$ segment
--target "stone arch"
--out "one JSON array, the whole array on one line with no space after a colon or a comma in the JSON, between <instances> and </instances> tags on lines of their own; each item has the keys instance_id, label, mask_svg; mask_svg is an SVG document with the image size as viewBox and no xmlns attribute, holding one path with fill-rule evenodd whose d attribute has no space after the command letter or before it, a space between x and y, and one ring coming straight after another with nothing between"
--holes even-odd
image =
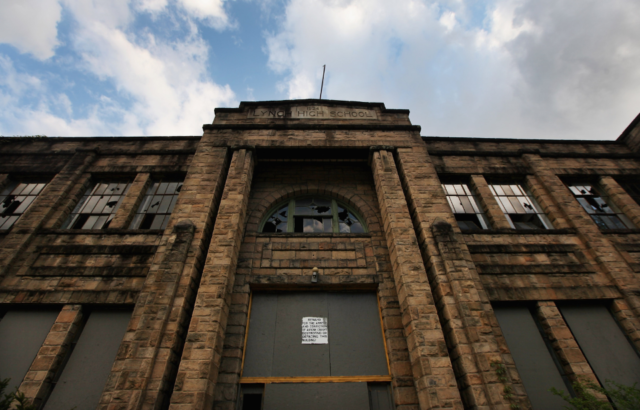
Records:
<instances>
[{"instance_id":1,"label":"stone arch","mask_svg":"<svg viewBox=\"0 0 640 410\"><path fill-rule=\"evenodd\" d=\"M334 199L347 205L354 209L364 220L370 231L382 226L378 214L374 208L358 194L355 194L344 188L332 188L328 187L322 188L296 187L276 189L260 200L249 210L249 216L245 232L257 232L261 221L272 208L278 204L293 198L303 196L321 196Z\"/></svg>"}]
</instances>

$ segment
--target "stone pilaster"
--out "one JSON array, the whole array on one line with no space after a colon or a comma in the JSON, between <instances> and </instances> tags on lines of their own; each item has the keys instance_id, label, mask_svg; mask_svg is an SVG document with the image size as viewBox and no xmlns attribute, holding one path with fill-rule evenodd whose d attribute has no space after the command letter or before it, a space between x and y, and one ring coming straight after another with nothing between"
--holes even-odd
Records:
<instances>
[{"instance_id":1,"label":"stone pilaster","mask_svg":"<svg viewBox=\"0 0 640 410\"><path fill-rule=\"evenodd\" d=\"M221 362L222 351L236 266L246 223L247 208L254 167L253 153L245 149L238 149L233 155L223 193L201 281L197 291L197 296L171 400L170 410L186 409L199 410L210 409L214 402L214 390ZM234 365L240 367L240 359Z\"/></svg>"},{"instance_id":2,"label":"stone pilaster","mask_svg":"<svg viewBox=\"0 0 640 410\"><path fill-rule=\"evenodd\" d=\"M434 300L428 281L413 226L396 167L391 153L385 150L381 150L372 154L372 169L393 271L393 275L398 295L404 328L408 346L415 384L421 409L463 409L463 404L459 393Z\"/></svg>"},{"instance_id":3,"label":"stone pilaster","mask_svg":"<svg viewBox=\"0 0 640 410\"><path fill-rule=\"evenodd\" d=\"M629 339L635 344L636 349L640 350L640 327L638 321L626 301L622 299L614 299L612 302L610 307L611 311Z\"/></svg>"},{"instance_id":4,"label":"stone pilaster","mask_svg":"<svg viewBox=\"0 0 640 410\"><path fill-rule=\"evenodd\" d=\"M623 295L625 299L634 312L636 322L640 316L640 285L635 274L625 262L623 258L618 252L613 244L604 236L595 223L578 202L573 195L556 174L545 163L544 159L536 154L524 154L523 157L552 198L554 202L563 212L573 228L577 230L578 236L600 268L612 281Z\"/></svg>"},{"instance_id":5,"label":"stone pilaster","mask_svg":"<svg viewBox=\"0 0 640 410\"><path fill-rule=\"evenodd\" d=\"M583 379L587 379L599 385L598 380L578 345L555 303L551 301L541 301L536 302L535 313L545 333L561 363L564 371L568 378L573 382Z\"/></svg>"},{"instance_id":6,"label":"stone pilaster","mask_svg":"<svg viewBox=\"0 0 640 410\"><path fill-rule=\"evenodd\" d=\"M68 194L94 160L97 154L95 150L78 150L64 167L47 185L27 210L18 220L4 239L0 251L0 277L4 275L15 259L28 245L37 231L54 216L56 209L59 205L66 202Z\"/></svg>"},{"instance_id":7,"label":"stone pilaster","mask_svg":"<svg viewBox=\"0 0 640 410\"><path fill-rule=\"evenodd\" d=\"M471 175L471 187L477 194L480 202L491 224L491 227L495 229L512 229L505 215L499 206L497 201L492 193L486 180L483 175Z\"/></svg>"},{"instance_id":8,"label":"stone pilaster","mask_svg":"<svg viewBox=\"0 0 640 410\"><path fill-rule=\"evenodd\" d=\"M610 176L604 176L600 178L599 183L600 187L604 190L606 194L611 200L633 223L636 227L640 227L640 205L636 203L616 181Z\"/></svg>"},{"instance_id":9,"label":"stone pilaster","mask_svg":"<svg viewBox=\"0 0 640 410\"><path fill-rule=\"evenodd\" d=\"M139 173L136 176L124 198L123 198L114 218L108 228L119 229L127 229L129 226L140 204L148 189L151 182L151 178L149 173Z\"/></svg>"},{"instance_id":10,"label":"stone pilaster","mask_svg":"<svg viewBox=\"0 0 640 410\"><path fill-rule=\"evenodd\" d=\"M52 386L52 382L55 375L59 370L62 363L69 351L70 345L76 337L82 323L83 314L81 305L65 305L62 309L30 367L19 389L38 409L47 396Z\"/></svg>"},{"instance_id":11,"label":"stone pilaster","mask_svg":"<svg viewBox=\"0 0 640 410\"><path fill-rule=\"evenodd\" d=\"M554 202L553 199L535 175L528 175L525 179L528 187L534 197L542 209L553 225L554 229L562 229L571 228L563 213Z\"/></svg>"},{"instance_id":12,"label":"stone pilaster","mask_svg":"<svg viewBox=\"0 0 640 410\"><path fill-rule=\"evenodd\" d=\"M195 297L195 291L218 208L228 166L227 149L222 147L213 147L210 141L204 140L200 145L191 163L177 202L146 280L138 298L131 320L100 401L99 409L150 409L165 408L173 386Z\"/></svg>"},{"instance_id":13,"label":"stone pilaster","mask_svg":"<svg viewBox=\"0 0 640 410\"><path fill-rule=\"evenodd\" d=\"M498 380L492 363L502 363L502 355L497 341L492 330L492 324L496 319L466 245L448 205L430 158L424 147L398 149L397 157L401 180L413 219L413 223L433 293L460 389L462 393L466 408L482 408L507 409L509 405L502 396L503 385ZM484 190L481 194L490 196L491 200L495 201L482 176L474 176L474 184ZM517 400L521 403L527 402L526 396L518 395ZM505 219L496 202L495 206L503 219ZM524 390L514 385L516 393Z\"/></svg>"}]
</instances>

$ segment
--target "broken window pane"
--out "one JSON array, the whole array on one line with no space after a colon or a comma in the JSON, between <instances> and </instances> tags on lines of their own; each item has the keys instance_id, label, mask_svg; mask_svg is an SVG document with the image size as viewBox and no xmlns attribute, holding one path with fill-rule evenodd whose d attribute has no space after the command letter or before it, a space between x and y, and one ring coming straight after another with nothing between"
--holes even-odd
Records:
<instances>
[{"instance_id":1,"label":"broken window pane","mask_svg":"<svg viewBox=\"0 0 640 410\"><path fill-rule=\"evenodd\" d=\"M355 214L351 212L344 206L331 199L313 197L292 200L287 204L280 207L268 217L262 226L262 232L274 233L287 232L312 233L362 233L366 232L364 225ZM294 209L293 221L289 221L289 209Z\"/></svg>"},{"instance_id":2,"label":"broken window pane","mask_svg":"<svg viewBox=\"0 0 640 410\"><path fill-rule=\"evenodd\" d=\"M614 204L610 203L606 197L599 192L597 188L590 184L570 184L568 187L584 210L585 210L600 229L632 229L636 227L633 224Z\"/></svg>"},{"instance_id":3,"label":"broken window pane","mask_svg":"<svg viewBox=\"0 0 640 410\"><path fill-rule=\"evenodd\" d=\"M315 198L311 198L305 199L296 200L295 215L331 215L331 202L330 200Z\"/></svg>"},{"instance_id":4,"label":"broken window pane","mask_svg":"<svg viewBox=\"0 0 640 410\"><path fill-rule=\"evenodd\" d=\"M536 202L532 195L529 194L523 185L519 184L494 184L489 186L495 197L497 202L513 229L548 229L552 228L551 223Z\"/></svg>"},{"instance_id":5,"label":"broken window pane","mask_svg":"<svg viewBox=\"0 0 640 410\"><path fill-rule=\"evenodd\" d=\"M165 229L169 222L170 216L173 211L183 184L181 178L153 182L143 198L136 214L130 226L131 229Z\"/></svg>"},{"instance_id":6,"label":"broken window pane","mask_svg":"<svg viewBox=\"0 0 640 410\"><path fill-rule=\"evenodd\" d=\"M270 216L265 223L263 228L263 232L287 232L288 214L288 204L279 209Z\"/></svg>"},{"instance_id":7,"label":"broken window pane","mask_svg":"<svg viewBox=\"0 0 640 410\"><path fill-rule=\"evenodd\" d=\"M10 182L7 187L0 192L0 230L8 230L30 206L35 200L37 196L42 190L46 184L45 183L15 182Z\"/></svg>"},{"instance_id":8,"label":"broken window pane","mask_svg":"<svg viewBox=\"0 0 640 410\"><path fill-rule=\"evenodd\" d=\"M488 229L489 225L476 199L467 184L441 184L444 190L450 207L455 216L459 226L462 230L479 229Z\"/></svg>"},{"instance_id":9,"label":"broken window pane","mask_svg":"<svg viewBox=\"0 0 640 410\"><path fill-rule=\"evenodd\" d=\"M115 183L97 183L91 188L86 193L69 217L62 228L79 229L106 229L112 221L119 206L126 192L131 184L127 183L113 182Z\"/></svg>"}]
</instances>

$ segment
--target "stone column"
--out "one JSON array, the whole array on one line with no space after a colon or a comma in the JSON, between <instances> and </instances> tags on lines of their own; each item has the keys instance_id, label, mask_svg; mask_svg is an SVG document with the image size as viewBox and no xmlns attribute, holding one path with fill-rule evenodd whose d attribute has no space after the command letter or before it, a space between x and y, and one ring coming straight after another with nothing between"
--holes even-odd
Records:
<instances>
[{"instance_id":1,"label":"stone column","mask_svg":"<svg viewBox=\"0 0 640 410\"><path fill-rule=\"evenodd\" d=\"M195 292L222 191L228 166L227 148L213 146L212 141L203 137L191 162L175 207L160 243L144 285L137 300L127 332L121 345L98 407L102 410L137 409L152 409L165 408L172 389L195 296Z\"/></svg>"},{"instance_id":2,"label":"stone column","mask_svg":"<svg viewBox=\"0 0 640 410\"><path fill-rule=\"evenodd\" d=\"M577 230L578 236L598 265L601 271L605 273L623 294L625 299L634 312L636 323L640 317L640 285L635 274L627 264L611 242L604 236L595 223L578 202L573 195L556 174L545 163L544 159L537 154L524 154L523 157L546 190L551 196L555 204L565 215L571 226Z\"/></svg>"},{"instance_id":3,"label":"stone column","mask_svg":"<svg viewBox=\"0 0 640 410\"><path fill-rule=\"evenodd\" d=\"M52 386L51 384L55 375L59 370L62 363L69 351L69 347L75 338L82 322L83 314L81 305L64 305L55 322L38 352L19 388L20 392L24 393L26 398L38 409L41 405L43 400L47 397Z\"/></svg>"},{"instance_id":4,"label":"stone column","mask_svg":"<svg viewBox=\"0 0 640 410\"><path fill-rule=\"evenodd\" d=\"M491 227L495 229L512 229L504 213L500 208L497 201L492 193L486 180L483 175L471 175L471 183L472 189L476 192L481 203L491 224Z\"/></svg>"},{"instance_id":5,"label":"stone column","mask_svg":"<svg viewBox=\"0 0 640 410\"><path fill-rule=\"evenodd\" d=\"M528 175L526 178L527 186L542 209L553 225L554 229L563 229L570 228L570 224L566 219L563 213L554 202L553 199L540 182L536 176Z\"/></svg>"},{"instance_id":6,"label":"stone column","mask_svg":"<svg viewBox=\"0 0 640 410\"><path fill-rule=\"evenodd\" d=\"M402 320L409 350L415 384L421 409L462 409L463 405L458 389L432 293L428 281L417 240L392 153L385 150L381 150L372 154L372 170L390 256L395 284L402 313Z\"/></svg>"},{"instance_id":7,"label":"stone column","mask_svg":"<svg viewBox=\"0 0 640 410\"><path fill-rule=\"evenodd\" d=\"M606 194L617 207L632 221L636 228L640 228L640 205L634 201L620 185L610 176L604 176L600 178L599 185L602 187Z\"/></svg>"},{"instance_id":8,"label":"stone column","mask_svg":"<svg viewBox=\"0 0 640 410\"><path fill-rule=\"evenodd\" d=\"M37 231L53 217L58 206L67 202L67 196L86 170L93 162L97 154L96 150L78 150L62 169L47 185L23 215L18 220L4 239L0 248L0 277L4 276L12 263L28 245Z\"/></svg>"},{"instance_id":9,"label":"stone column","mask_svg":"<svg viewBox=\"0 0 640 410\"><path fill-rule=\"evenodd\" d=\"M125 196L122 200L114 218L110 223L109 228L116 229L128 229L131 222L140 204L148 189L151 182L151 178L149 173L138 173Z\"/></svg>"},{"instance_id":10,"label":"stone column","mask_svg":"<svg viewBox=\"0 0 640 410\"><path fill-rule=\"evenodd\" d=\"M613 299L611 306L611 311L631 342L635 344L636 349L640 350L640 326L638 326L638 322L628 304L624 299Z\"/></svg>"},{"instance_id":11,"label":"stone column","mask_svg":"<svg viewBox=\"0 0 640 410\"><path fill-rule=\"evenodd\" d=\"M553 301L540 301L536 302L535 313L548 339L551 343L562 365L564 371L567 376L572 382L576 382L581 378L586 378L598 385L598 380L579 347L578 343L573 336L556 305Z\"/></svg>"},{"instance_id":12,"label":"stone column","mask_svg":"<svg viewBox=\"0 0 640 410\"><path fill-rule=\"evenodd\" d=\"M234 152L224 189L201 281L197 291L197 296L171 400L170 409L210 410L215 399L213 394L219 370L232 290L238 257L246 223L247 208L254 167L253 153L245 149L239 149ZM240 367L240 359L234 366Z\"/></svg>"},{"instance_id":13,"label":"stone column","mask_svg":"<svg viewBox=\"0 0 640 410\"><path fill-rule=\"evenodd\" d=\"M491 327L496 319L469 252L448 205L433 165L424 145L411 148L398 149L397 156L400 177L413 218L413 225L419 241L421 252L440 317L460 388L466 408L509 408L510 404L503 397L503 387L491 363L503 363L503 354ZM518 393L525 390L512 380L517 403L526 404L527 397ZM476 176L473 181L477 185L483 185L491 199L496 202L483 179Z\"/></svg>"}]
</instances>

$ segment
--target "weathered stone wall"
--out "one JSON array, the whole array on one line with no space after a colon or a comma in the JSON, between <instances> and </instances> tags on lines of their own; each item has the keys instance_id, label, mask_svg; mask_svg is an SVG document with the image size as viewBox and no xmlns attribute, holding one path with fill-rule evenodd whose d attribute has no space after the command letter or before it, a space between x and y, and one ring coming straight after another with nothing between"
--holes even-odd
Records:
<instances>
[{"instance_id":1,"label":"weathered stone wall","mask_svg":"<svg viewBox=\"0 0 640 410\"><path fill-rule=\"evenodd\" d=\"M38 403L43 401L83 319L83 309L93 305L134 306L133 314L100 401L99 409L235 409L252 291L272 290L344 290L377 292L390 367L393 396L398 410L435 409L506 409L517 403L523 410L531 406L490 303L529 303L569 378L596 378L554 302L574 300L604 300L632 343L640 348L640 229L600 230L564 185L563 179L580 178L598 184L620 210L640 228L640 208L615 179L640 176L637 154L637 120L618 141L536 141L419 137L420 128L410 124L408 110L390 110L378 103L301 100L292 102L242 103L239 108L217 110L213 123L204 125L204 137L0 139L0 189L13 179L32 178L49 180L47 187L10 231L0 233L0 308L31 305L60 307L60 313L20 389ZM275 205L301 195L331 197L358 211L368 227L367 234L274 234L258 232L260 222ZM133 183L109 229L84 231L59 229L88 187L98 178L123 178ZM553 224L554 230L512 230L486 185L496 178L513 178L526 185ZM166 230L132 230L127 228L151 180L178 174L186 180ZM465 177L476 191L492 225L488 231L460 232L440 186L440 176ZM493 366L505 365L513 397L507 400ZM319 283L311 284L312 267L318 267Z\"/></svg>"}]
</instances>

